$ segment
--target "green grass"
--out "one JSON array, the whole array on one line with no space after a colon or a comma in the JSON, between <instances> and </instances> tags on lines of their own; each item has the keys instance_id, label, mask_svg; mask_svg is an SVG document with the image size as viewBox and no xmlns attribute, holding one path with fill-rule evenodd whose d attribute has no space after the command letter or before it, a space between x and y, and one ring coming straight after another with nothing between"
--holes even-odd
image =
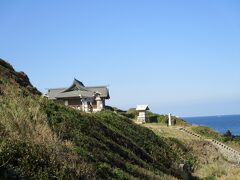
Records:
<instances>
[{"instance_id":1,"label":"green grass","mask_svg":"<svg viewBox=\"0 0 240 180\"><path fill-rule=\"evenodd\" d=\"M200 179L239 179L240 173L239 167L235 167L230 163L217 151L215 147L210 144L209 142L204 140L205 139L199 140L201 139L189 135L184 132L180 131L173 127L168 127L164 125L157 123L149 123L141 125L150 128L154 132L161 137L166 137L165 142L169 144L176 153L177 151L179 156L190 166L193 171L193 176ZM206 137L211 138L216 137L221 134L216 135L211 129L207 128L201 128L203 127L197 129L201 129L201 132L204 133L207 131ZM193 128L191 125L187 128Z\"/></svg>"},{"instance_id":2,"label":"green grass","mask_svg":"<svg viewBox=\"0 0 240 180\"><path fill-rule=\"evenodd\" d=\"M136 109L131 109L126 112L110 106L108 110L92 114L83 113L46 99L39 96L39 92L31 85L27 77L24 73L15 72L13 68L8 64L1 65L1 59L0 61L0 150L0 179L114 179L175 179L175 177L180 177L179 166L180 163L187 163L193 171L198 165L198 158L192 149L186 145L194 140L182 132L166 126L167 116L148 112L147 115L151 122L143 125L136 125L133 120L137 115ZM210 129L199 127L194 127L193 131L210 138L220 139L221 137ZM224 174L220 167L216 167L204 177L215 175ZM174 116L172 118L176 125L185 126L189 126L186 122ZM161 130L153 126L161 127Z\"/></svg>"},{"instance_id":3,"label":"green grass","mask_svg":"<svg viewBox=\"0 0 240 180\"><path fill-rule=\"evenodd\" d=\"M192 126L191 129L193 131L198 134L199 134L204 137L207 138L215 139L221 141L223 140L223 136L222 138L221 134L218 133L211 129L211 128L203 126Z\"/></svg>"},{"instance_id":4,"label":"green grass","mask_svg":"<svg viewBox=\"0 0 240 180\"><path fill-rule=\"evenodd\" d=\"M178 163L180 159L176 152L172 151L170 146L164 142L164 140L157 136L151 131L145 128L135 124L129 119L109 111L105 111L94 114L79 113L69 108L56 104L53 102L46 101L43 107L48 117L49 124L55 133L60 135L62 139L72 141L77 148L81 156L87 161L94 164L97 169L97 175L105 178L115 176L112 172L116 169L123 173L136 177L145 178L142 173L138 172L141 168L150 171L154 174L159 175L163 173L168 174L176 174Z\"/></svg>"},{"instance_id":5,"label":"green grass","mask_svg":"<svg viewBox=\"0 0 240 180\"><path fill-rule=\"evenodd\" d=\"M165 125L169 124L168 123L168 115L164 115L151 112L152 111L147 111L146 114L147 120L148 118L148 123L157 123ZM138 113L135 108L129 108L131 109L127 109L129 110L125 112L120 112L120 114L121 114L132 119L137 119ZM172 120L173 124L177 125L186 126L188 125L187 122L182 119L175 116L172 116Z\"/></svg>"},{"instance_id":6,"label":"green grass","mask_svg":"<svg viewBox=\"0 0 240 180\"><path fill-rule=\"evenodd\" d=\"M0 179L29 179L101 179L174 179L172 175L180 177L178 167L182 159L163 138L156 135L150 130L144 127L137 125L127 117L110 111L105 111L93 114L81 113L70 108L38 96L38 92L30 83L27 77L24 73L18 73L8 64L0 65L0 153Z\"/></svg>"}]
</instances>

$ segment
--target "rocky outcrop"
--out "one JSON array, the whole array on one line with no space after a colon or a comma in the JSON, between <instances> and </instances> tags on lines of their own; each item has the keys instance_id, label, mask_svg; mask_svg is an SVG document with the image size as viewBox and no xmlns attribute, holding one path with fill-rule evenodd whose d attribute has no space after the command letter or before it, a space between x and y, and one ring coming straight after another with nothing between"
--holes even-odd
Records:
<instances>
[{"instance_id":1,"label":"rocky outcrop","mask_svg":"<svg viewBox=\"0 0 240 180\"><path fill-rule=\"evenodd\" d=\"M24 90L31 92L31 94L40 95L41 95L41 92L36 89L31 83L27 75L23 72L19 72L15 71L15 69L7 62L2 59L0 59L0 86L3 82L12 83L16 83L21 87L26 89ZM1 94L2 94L1 90L0 93Z\"/></svg>"}]
</instances>

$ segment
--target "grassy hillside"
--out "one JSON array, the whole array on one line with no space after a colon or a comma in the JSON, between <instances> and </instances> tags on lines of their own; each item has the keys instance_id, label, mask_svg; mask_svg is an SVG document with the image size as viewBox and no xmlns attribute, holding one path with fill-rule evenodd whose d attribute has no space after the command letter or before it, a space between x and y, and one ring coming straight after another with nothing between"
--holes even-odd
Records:
<instances>
[{"instance_id":1,"label":"grassy hillside","mask_svg":"<svg viewBox=\"0 0 240 180\"><path fill-rule=\"evenodd\" d=\"M191 130L201 135L206 138L215 139L219 141L223 142L228 145L235 149L240 151L240 136L236 136L232 135L230 131L229 130L229 134L227 133L223 134L223 135L216 132L212 129L208 127L204 126L193 126L192 125Z\"/></svg>"},{"instance_id":2,"label":"grassy hillside","mask_svg":"<svg viewBox=\"0 0 240 180\"><path fill-rule=\"evenodd\" d=\"M150 123L156 123L166 125L168 124L168 115L164 115L151 112L152 111L147 111L146 115L147 119L147 122ZM131 109L127 109L129 110L125 112L123 111L121 112L120 110L120 114L121 114L134 120L136 120L138 115L138 111L136 111L136 108L129 108ZM172 121L174 125L177 125L188 126L187 122L182 119L178 118L175 116L170 116L172 117Z\"/></svg>"},{"instance_id":3,"label":"grassy hillside","mask_svg":"<svg viewBox=\"0 0 240 180\"><path fill-rule=\"evenodd\" d=\"M180 162L185 161L171 145L167 143L167 139L156 135L150 130L135 124L126 117L109 111L105 111L94 114L81 113L41 97L37 89L33 87L24 73L18 73L6 62L0 60L0 136L0 179L19 178L44 179L87 179L98 178L109 179L113 178L120 179L133 179L137 178L152 179L174 179L174 177L180 177L178 168Z\"/></svg>"},{"instance_id":4,"label":"grassy hillside","mask_svg":"<svg viewBox=\"0 0 240 180\"><path fill-rule=\"evenodd\" d=\"M223 136L206 127L196 126L189 126L184 128L194 131L200 134L203 138L200 138L191 135L181 131L176 127L168 127L165 125L154 123L149 123L142 126L147 127L161 137L164 137L170 140L168 143L172 144L171 143L175 141L179 143L177 147L175 142L172 147L183 157L184 157L186 161L187 159L193 170L193 176L200 179L208 179L215 180L219 179L224 180L236 180L240 179L240 170L239 166L237 166L226 160L218 150L215 146L208 141L204 139L205 138L218 138ZM233 144L230 141L228 145ZM178 147L181 146L181 148Z\"/></svg>"}]
</instances>

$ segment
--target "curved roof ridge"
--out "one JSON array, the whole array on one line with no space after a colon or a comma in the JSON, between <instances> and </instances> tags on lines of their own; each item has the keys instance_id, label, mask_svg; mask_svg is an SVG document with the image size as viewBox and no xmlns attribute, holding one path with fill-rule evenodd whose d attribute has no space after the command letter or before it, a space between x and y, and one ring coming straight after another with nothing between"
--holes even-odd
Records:
<instances>
[{"instance_id":1,"label":"curved roof ridge","mask_svg":"<svg viewBox=\"0 0 240 180\"><path fill-rule=\"evenodd\" d=\"M75 87L79 90L86 91L88 91L88 89L86 89L83 83L75 78L74 79L74 80L71 86L63 91L64 92L70 91L71 89Z\"/></svg>"},{"instance_id":2,"label":"curved roof ridge","mask_svg":"<svg viewBox=\"0 0 240 180\"><path fill-rule=\"evenodd\" d=\"M75 77L73 83L73 84L76 83L80 85L81 86L85 87L83 83L77 79Z\"/></svg>"}]
</instances>

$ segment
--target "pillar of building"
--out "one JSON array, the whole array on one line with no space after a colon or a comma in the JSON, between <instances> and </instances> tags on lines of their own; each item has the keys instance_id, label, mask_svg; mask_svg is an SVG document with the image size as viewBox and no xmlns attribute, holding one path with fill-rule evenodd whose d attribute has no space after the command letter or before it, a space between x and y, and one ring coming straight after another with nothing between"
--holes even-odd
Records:
<instances>
[{"instance_id":1,"label":"pillar of building","mask_svg":"<svg viewBox=\"0 0 240 180\"><path fill-rule=\"evenodd\" d=\"M94 100L96 100L97 108L98 111L101 111L103 108L103 103L101 98L99 97L98 97Z\"/></svg>"},{"instance_id":2,"label":"pillar of building","mask_svg":"<svg viewBox=\"0 0 240 180\"><path fill-rule=\"evenodd\" d=\"M65 106L68 106L68 100L65 100L64 102Z\"/></svg>"},{"instance_id":3,"label":"pillar of building","mask_svg":"<svg viewBox=\"0 0 240 180\"><path fill-rule=\"evenodd\" d=\"M89 110L88 103L86 99L83 99L82 102L82 110L85 112L89 112Z\"/></svg>"}]
</instances>

